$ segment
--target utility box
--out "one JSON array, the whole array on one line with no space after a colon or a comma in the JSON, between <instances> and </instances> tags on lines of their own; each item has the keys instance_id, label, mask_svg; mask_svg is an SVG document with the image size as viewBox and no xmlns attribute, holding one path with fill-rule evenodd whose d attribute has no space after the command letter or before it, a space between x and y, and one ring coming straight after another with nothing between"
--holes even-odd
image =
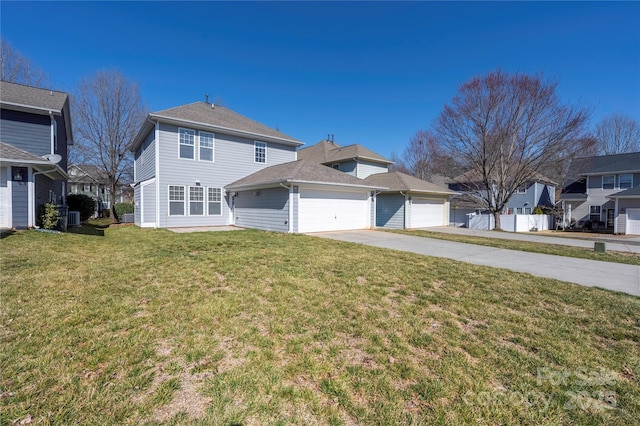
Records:
<instances>
[{"instance_id":1,"label":"utility box","mask_svg":"<svg viewBox=\"0 0 640 426\"><path fill-rule=\"evenodd\" d=\"M606 252L606 246L605 242L595 242L594 245L594 251L599 253L603 253Z\"/></svg>"}]
</instances>

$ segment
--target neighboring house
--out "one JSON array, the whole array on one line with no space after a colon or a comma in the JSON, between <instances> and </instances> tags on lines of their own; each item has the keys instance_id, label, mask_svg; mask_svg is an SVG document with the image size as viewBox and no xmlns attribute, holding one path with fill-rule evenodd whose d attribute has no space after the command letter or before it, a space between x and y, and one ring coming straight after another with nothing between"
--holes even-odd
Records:
<instances>
[{"instance_id":1,"label":"neighboring house","mask_svg":"<svg viewBox=\"0 0 640 426\"><path fill-rule=\"evenodd\" d=\"M403 229L418 228L436 226L445 226L449 224L449 198L457 193L446 188L397 171L392 172L373 174L365 178L367 182L387 188L379 193L376 197L376 208L375 223L376 227Z\"/></svg>"},{"instance_id":2,"label":"neighboring house","mask_svg":"<svg viewBox=\"0 0 640 426\"><path fill-rule=\"evenodd\" d=\"M394 163L359 144L355 144L342 147L331 140L325 139L312 146L298 150L298 159L306 159L316 163L322 164L356 177L363 179L372 174L387 172L389 165Z\"/></svg>"},{"instance_id":3,"label":"neighboring house","mask_svg":"<svg viewBox=\"0 0 640 426\"><path fill-rule=\"evenodd\" d=\"M615 233L632 234L640 234L640 174L640 152L580 158L573 161L570 170L570 175L575 177L573 181L569 182L563 189L560 199L564 202L565 210L571 211L571 216L579 227L584 226L595 228L605 228Z\"/></svg>"},{"instance_id":4,"label":"neighboring house","mask_svg":"<svg viewBox=\"0 0 640 426\"><path fill-rule=\"evenodd\" d=\"M266 168L230 184L226 188L231 192L234 208L234 222L237 226L293 233L329 231L372 228L373 224L375 191L383 189L383 187L308 160L299 160Z\"/></svg>"},{"instance_id":5,"label":"neighboring house","mask_svg":"<svg viewBox=\"0 0 640 426\"><path fill-rule=\"evenodd\" d=\"M0 90L0 228L24 228L36 226L38 207L48 202L64 206L67 190L67 172L68 145L73 144L69 98L66 93L1 81Z\"/></svg>"},{"instance_id":6,"label":"neighboring house","mask_svg":"<svg viewBox=\"0 0 640 426\"><path fill-rule=\"evenodd\" d=\"M135 157L134 172L135 223L140 226L161 228L172 227L229 225L234 223L233 198L225 188L229 184L267 167L296 160L296 149L301 142L277 130L265 126L224 107L203 102L196 102L150 114L130 148Z\"/></svg>"},{"instance_id":7,"label":"neighboring house","mask_svg":"<svg viewBox=\"0 0 640 426\"><path fill-rule=\"evenodd\" d=\"M106 173L101 169L94 165L69 165L68 172L69 177L68 182L70 194L79 194L86 195L94 199L96 204L95 217L99 216L104 211L108 211L111 206L111 196L109 188L110 184ZM118 185L118 191L115 198L116 203L133 203L133 189L127 184Z\"/></svg>"},{"instance_id":8,"label":"neighboring house","mask_svg":"<svg viewBox=\"0 0 640 426\"><path fill-rule=\"evenodd\" d=\"M535 207L552 207L555 203L555 193L556 183L539 174L533 179L516 189L504 208L503 213L508 215L515 214L532 214ZM484 195L486 193L478 179L473 178L477 174L474 170L458 176L449 182L449 189L461 193L451 198L451 224L455 226L464 226L468 214L476 214L486 212L486 208L476 199L474 193L480 192Z\"/></svg>"}]
</instances>

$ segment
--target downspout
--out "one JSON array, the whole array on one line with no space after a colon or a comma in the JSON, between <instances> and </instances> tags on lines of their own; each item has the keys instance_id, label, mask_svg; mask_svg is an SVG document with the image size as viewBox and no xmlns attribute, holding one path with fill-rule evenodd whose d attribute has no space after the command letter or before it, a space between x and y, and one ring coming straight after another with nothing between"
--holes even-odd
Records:
<instances>
[{"instance_id":1,"label":"downspout","mask_svg":"<svg viewBox=\"0 0 640 426\"><path fill-rule=\"evenodd\" d=\"M155 154L154 153L155 166L155 199L156 203L155 214L155 221L154 228L160 228L160 178L159 173L160 169L159 164L160 159L159 157L160 151L159 147L160 143L159 138L160 134L159 127L159 122L155 122L148 120L154 124ZM143 201L141 199L141 204ZM142 224L142 217L141 222Z\"/></svg>"},{"instance_id":2,"label":"downspout","mask_svg":"<svg viewBox=\"0 0 640 426\"><path fill-rule=\"evenodd\" d=\"M288 226L288 233L292 233L293 231L293 185L287 187L284 183L280 182L280 186L288 190L289 192L289 197L288 218L287 224Z\"/></svg>"},{"instance_id":3,"label":"downspout","mask_svg":"<svg viewBox=\"0 0 640 426\"><path fill-rule=\"evenodd\" d=\"M54 122L55 124L55 119L52 111L49 111L49 115L51 120L50 131L50 152L51 154L55 154L55 127Z\"/></svg>"},{"instance_id":4,"label":"downspout","mask_svg":"<svg viewBox=\"0 0 640 426\"><path fill-rule=\"evenodd\" d=\"M618 234L618 222L619 208L618 201L619 203L619 198L616 197L615 199L615 203L614 222L614 234ZM626 226L626 222L625 220L625 224Z\"/></svg>"},{"instance_id":5,"label":"downspout","mask_svg":"<svg viewBox=\"0 0 640 426\"><path fill-rule=\"evenodd\" d=\"M408 197L407 194L406 194L401 191L400 190L400 194L405 197L404 210L405 210L404 213L403 222L404 229L407 229L407 219L408 207L410 208L410 206L408 206Z\"/></svg>"}]
</instances>

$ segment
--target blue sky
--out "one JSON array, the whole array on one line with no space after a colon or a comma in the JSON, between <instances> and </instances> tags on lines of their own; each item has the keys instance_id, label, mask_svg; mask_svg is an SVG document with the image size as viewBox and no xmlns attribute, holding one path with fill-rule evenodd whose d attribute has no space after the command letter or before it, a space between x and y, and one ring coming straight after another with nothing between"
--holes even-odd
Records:
<instances>
[{"instance_id":1,"label":"blue sky","mask_svg":"<svg viewBox=\"0 0 640 426\"><path fill-rule=\"evenodd\" d=\"M118 69L139 85L148 109L156 111L200 100L207 94L235 111L286 133L310 145L332 133L340 145L360 143L383 155L402 152L412 135L421 128L428 128L462 83L477 75L482 75L499 68L507 72L540 73L559 82L559 94L564 102L593 108L593 122L616 111L640 120L640 2L392 2L189 2L12 2L3 0L0 6L2 37L49 74L53 88L72 92L80 79L105 69Z\"/></svg>"}]
</instances>

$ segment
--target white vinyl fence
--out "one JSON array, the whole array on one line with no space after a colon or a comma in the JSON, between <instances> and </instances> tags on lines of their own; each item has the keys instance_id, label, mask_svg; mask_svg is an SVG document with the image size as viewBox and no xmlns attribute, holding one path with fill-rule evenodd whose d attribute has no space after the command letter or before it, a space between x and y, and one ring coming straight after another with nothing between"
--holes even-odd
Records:
<instances>
[{"instance_id":1,"label":"white vinyl fence","mask_svg":"<svg viewBox=\"0 0 640 426\"><path fill-rule=\"evenodd\" d=\"M512 232L529 232L533 230L541 231L550 229L551 223L551 215L500 215L501 230ZM491 230L495 227L493 215L489 214L478 214L469 215L468 226L469 229L485 230Z\"/></svg>"}]
</instances>

